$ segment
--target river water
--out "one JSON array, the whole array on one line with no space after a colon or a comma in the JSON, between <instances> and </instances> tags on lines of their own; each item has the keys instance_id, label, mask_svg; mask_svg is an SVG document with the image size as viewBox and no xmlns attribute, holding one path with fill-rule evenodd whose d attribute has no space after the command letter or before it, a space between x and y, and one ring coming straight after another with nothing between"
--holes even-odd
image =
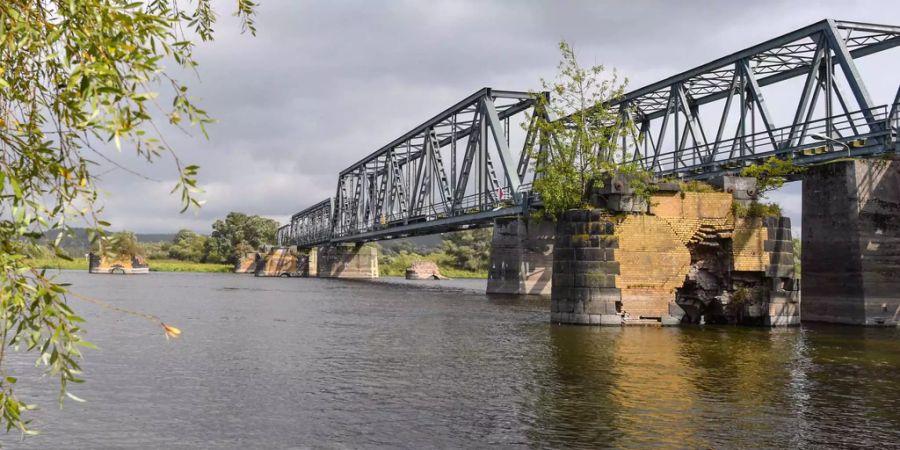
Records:
<instances>
[{"instance_id":1,"label":"river water","mask_svg":"<svg viewBox=\"0 0 900 450\"><path fill-rule=\"evenodd\" d=\"M701 326L674 328L594 328L548 324L548 300L485 296L483 279L428 282L256 278L242 275L153 273L146 276L105 276L66 271L60 277L73 283L72 289L117 306L156 315L184 330L181 338L167 342L160 328L147 320L72 300L87 320L87 338L101 348L85 351L85 384L71 387L86 403L66 401L63 409L57 408L54 379L40 378L30 362L15 356L7 363L21 375L19 395L42 406L30 415L41 435L22 440L14 430L0 439L6 448L419 448L776 447L888 447L900 445L900 330L824 326L778 329Z\"/></svg>"}]
</instances>

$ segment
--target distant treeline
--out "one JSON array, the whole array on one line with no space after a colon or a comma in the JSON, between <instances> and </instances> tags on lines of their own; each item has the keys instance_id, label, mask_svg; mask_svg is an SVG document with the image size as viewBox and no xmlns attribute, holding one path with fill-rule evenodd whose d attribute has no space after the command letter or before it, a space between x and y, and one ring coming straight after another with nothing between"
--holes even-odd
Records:
<instances>
[{"instance_id":1,"label":"distant treeline","mask_svg":"<svg viewBox=\"0 0 900 450\"><path fill-rule=\"evenodd\" d=\"M435 262L440 268L443 274L452 277L486 277L489 265L492 234L492 228L486 228L446 233L439 236L430 236L377 242L380 254L379 263L379 270L381 274L399 276L404 274L406 269L414 262L424 260Z\"/></svg>"},{"instance_id":2,"label":"distant treeline","mask_svg":"<svg viewBox=\"0 0 900 450\"><path fill-rule=\"evenodd\" d=\"M80 258L90 251L139 256L152 260L174 260L198 263L217 263L234 264L246 253L256 251L267 245L274 245L278 223L271 219L232 211L224 219L216 220L209 235L186 229L181 230L174 234L157 233L151 234L122 231L112 233L100 243L91 243L86 229L74 229L71 235L62 240L60 247L71 258ZM414 261L425 260L436 262L449 276L486 276L489 261L492 230L488 228L378 242L374 244L379 250L381 272L386 275L401 275ZM39 258L54 257L49 248L43 247L30 252L32 257ZM54 234L46 236L46 243L56 238Z\"/></svg>"},{"instance_id":3,"label":"distant treeline","mask_svg":"<svg viewBox=\"0 0 900 450\"><path fill-rule=\"evenodd\" d=\"M74 229L71 235L62 240L60 247L69 257L78 258L91 251L140 256L150 259L173 259L182 261L212 263L235 263L243 254L274 243L278 223L271 219L232 211L224 219L216 220L212 226L212 232L208 235L198 233L185 229L173 234L139 234L128 231L122 231L110 234L107 238L92 244L86 229ZM32 252L32 257L52 257L52 253L46 248L39 248ZM46 243L56 239L57 234L46 236Z\"/></svg>"}]
</instances>

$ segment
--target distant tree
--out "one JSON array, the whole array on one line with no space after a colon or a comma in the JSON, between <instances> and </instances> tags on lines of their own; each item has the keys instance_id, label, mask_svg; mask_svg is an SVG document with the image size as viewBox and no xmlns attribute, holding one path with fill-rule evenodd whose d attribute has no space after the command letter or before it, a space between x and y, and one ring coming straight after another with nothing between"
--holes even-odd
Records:
<instances>
[{"instance_id":1,"label":"distant tree","mask_svg":"<svg viewBox=\"0 0 900 450\"><path fill-rule=\"evenodd\" d=\"M477 270L486 270L489 266L491 242L493 234L493 230L489 228L481 228L483 229L470 230L448 233L443 236L442 246L445 253L453 258L454 264L457 268L476 271Z\"/></svg>"},{"instance_id":2,"label":"distant tree","mask_svg":"<svg viewBox=\"0 0 900 450\"><path fill-rule=\"evenodd\" d=\"M108 254L115 256L125 257L144 256L145 252L134 233L129 231L120 231L107 238L103 239L101 247L101 253Z\"/></svg>"},{"instance_id":3,"label":"distant tree","mask_svg":"<svg viewBox=\"0 0 900 450\"><path fill-rule=\"evenodd\" d=\"M615 150L621 137L629 134L633 123L624 120L612 103L624 94L625 82L620 83L615 70L609 79L603 77L605 69L599 64L586 69L579 65L573 48L563 40L559 45L562 59L558 66L558 75L554 81L540 80L543 87L551 96L535 94L536 106L533 116L540 138L541 146L550 150L536 155L536 178L532 186L540 197L547 213L556 216L568 209L581 208L586 205L589 186L601 187L604 178L617 174L628 175L638 196L649 196L650 174ZM529 116L523 126L527 126L533 117Z\"/></svg>"},{"instance_id":4,"label":"distant tree","mask_svg":"<svg viewBox=\"0 0 900 450\"><path fill-rule=\"evenodd\" d=\"M140 244L147 259L154 260L166 259L170 258L169 251L172 242L162 241L159 242L143 242Z\"/></svg>"},{"instance_id":5,"label":"distant tree","mask_svg":"<svg viewBox=\"0 0 900 450\"><path fill-rule=\"evenodd\" d=\"M403 252L412 253L416 253L418 250L414 244L408 240L402 239L377 243L377 244L385 256L396 256Z\"/></svg>"},{"instance_id":6,"label":"distant tree","mask_svg":"<svg viewBox=\"0 0 900 450\"><path fill-rule=\"evenodd\" d=\"M230 212L224 220L216 220L212 226L213 231L205 245L204 262L227 263L236 263L244 252L258 249L264 245L274 245L278 224L275 220L237 212Z\"/></svg>"},{"instance_id":7,"label":"distant tree","mask_svg":"<svg viewBox=\"0 0 900 450\"><path fill-rule=\"evenodd\" d=\"M205 249L208 238L206 236L198 234L191 230L183 229L176 234L172 242L168 247L168 257L184 261L201 262L204 256Z\"/></svg>"}]
</instances>

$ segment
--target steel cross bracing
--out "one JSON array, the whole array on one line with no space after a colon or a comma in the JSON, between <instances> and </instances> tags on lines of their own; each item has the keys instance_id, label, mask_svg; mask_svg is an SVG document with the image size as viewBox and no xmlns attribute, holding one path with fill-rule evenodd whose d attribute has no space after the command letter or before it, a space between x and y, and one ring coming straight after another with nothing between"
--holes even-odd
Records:
<instances>
[{"instance_id":1,"label":"steel cross bracing","mask_svg":"<svg viewBox=\"0 0 900 450\"><path fill-rule=\"evenodd\" d=\"M294 245L305 247L316 245L327 241L332 237L331 222L331 216L333 208L332 199L326 199L292 216L290 223L280 228L277 233L276 237L278 245Z\"/></svg>"},{"instance_id":2,"label":"steel cross bracing","mask_svg":"<svg viewBox=\"0 0 900 450\"><path fill-rule=\"evenodd\" d=\"M533 179L531 159L533 155L527 148L512 150L510 142L510 126L518 127L534 109L535 98L527 92L501 91L485 87L344 170L339 175L334 201L324 201L293 216L289 227L281 235L281 245L313 246L327 242L358 241L403 236L423 232L432 233L489 224L494 217L522 213ZM524 145L528 148L534 141L534 132L529 130Z\"/></svg>"},{"instance_id":3,"label":"steel cross bracing","mask_svg":"<svg viewBox=\"0 0 900 450\"><path fill-rule=\"evenodd\" d=\"M858 58L900 45L900 27L828 20L819 22L631 92L610 104L618 109L623 121L634 125L617 139L615 157L617 161L633 161L658 174L694 178L711 177L774 155L784 158L791 156L801 165L843 156L847 153L831 152L831 144L810 139L813 134L826 136L852 145L852 156L865 156L893 150L891 117L896 117L896 101L875 103L868 92L856 64Z\"/></svg>"},{"instance_id":4,"label":"steel cross bracing","mask_svg":"<svg viewBox=\"0 0 900 450\"><path fill-rule=\"evenodd\" d=\"M864 84L855 60L900 45L900 27L825 20L628 93L607 105L616 108L628 129L618 131L611 157L620 162L633 161L661 176L704 178L737 171L741 167L772 156L789 158L802 165L848 156L863 157L899 151L897 137L900 126L900 88L894 98L875 104ZM534 200L529 186L535 175L534 153L548 151L534 146L548 139L537 139L535 127L529 126L518 159L512 154L509 142L509 119L534 108L530 94L484 88L340 173L335 197L295 215L279 237L280 244L309 246L332 242L353 242L438 232L486 224L498 216L523 213ZM814 134L845 143L850 149L813 139Z\"/></svg>"}]
</instances>

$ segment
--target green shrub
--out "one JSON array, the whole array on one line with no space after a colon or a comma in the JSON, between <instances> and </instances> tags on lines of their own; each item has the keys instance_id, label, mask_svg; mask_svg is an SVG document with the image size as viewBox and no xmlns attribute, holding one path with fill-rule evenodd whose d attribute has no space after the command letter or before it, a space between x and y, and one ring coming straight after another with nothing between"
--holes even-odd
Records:
<instances>
[{"instance_id":1,"label":"green shrub","mask_svg":"<svg viewBox=\"0 0 900 450\"><path fill-rule=\"evenodd\" d=\"M690 180L688 181L679 181L679 186L682 192L691 192L706 193L717 192L716 188L709 184L705 182L697 180Z\"/></svg>"},{"instance_id":2,"label":"green shrub","mask_svg":"<svg viewBox=\"0 0 900 450\"><path fill-rule=\"evenodd\" d=\"M732 210L735 216L741 218L756 218L777 217L781 217L783 214L782 208L776 203L762 203L754 201L749 206L745 206L735 201L732 206Z\"/></svg>"}]
</instances>

